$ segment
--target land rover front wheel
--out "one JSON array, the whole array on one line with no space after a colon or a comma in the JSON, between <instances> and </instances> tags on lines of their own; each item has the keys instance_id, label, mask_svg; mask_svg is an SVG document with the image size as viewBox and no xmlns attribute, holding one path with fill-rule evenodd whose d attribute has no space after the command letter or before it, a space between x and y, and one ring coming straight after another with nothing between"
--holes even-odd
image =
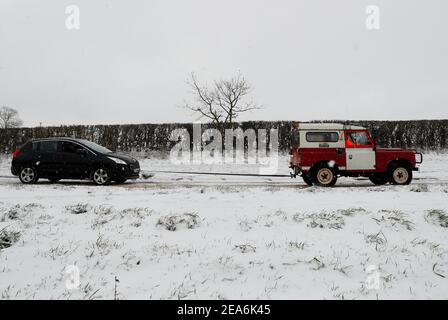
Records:
<instances>
[{"instance_id":1,"label":"land rover front wheel","mask_svg":"<svg viewBox=\"0 0 448 320\"><path fill-rule=\"evenodd\" d=\"M396 165L391 168L390 173L390 180L392 184L397 185L407 185L411 182L412 178L412 172L408 166L400 165Z\"/></svg>"},{"instance_id":2,"label":"land rover front wheel","mask_svg":"<svg viewBox=\"0 0 448 320\"><path fill-rule=\"evenodd\" d=\"M329 187L334 186L337 180L337 176L334 170L331 168L325 165L320 165L314 169L312 174L313 182L318 186L325 187Z\"/></svg>"}]
</instances>

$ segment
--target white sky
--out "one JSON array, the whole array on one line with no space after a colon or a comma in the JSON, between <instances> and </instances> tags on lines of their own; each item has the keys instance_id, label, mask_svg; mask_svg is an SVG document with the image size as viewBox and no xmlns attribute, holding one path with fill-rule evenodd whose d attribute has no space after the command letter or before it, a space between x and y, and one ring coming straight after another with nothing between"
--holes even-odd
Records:
<instances>
[{"instance_id":1,"label":"white sky","mask_svg":"<svg viewBox=\"0 0 448 320\"><path fill-rule=\"evenodd\" d=\"M189 96L185 81L193 70L200 79L208 81L233 75L240 70L254 87L252 97L266 108L246 115L240 120L383 119L409 119L448 118L448 2L444 0L338 0L278 1L248 0L129 0L0 0L0 104L17 108L27 126L39 125L121 123L191 122L196 118L180 106ZM380 30L366 30L366 7L370 4L378 5L381 11ZM67 30L65 9L70 3L80 7L80 30Z\"/></svg>"}]
</instances>

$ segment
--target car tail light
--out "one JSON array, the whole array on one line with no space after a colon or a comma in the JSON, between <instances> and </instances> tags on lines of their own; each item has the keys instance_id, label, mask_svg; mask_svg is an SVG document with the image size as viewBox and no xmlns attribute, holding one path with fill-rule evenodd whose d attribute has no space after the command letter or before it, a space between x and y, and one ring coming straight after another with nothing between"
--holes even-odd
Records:
<instances>
[{"instance_id":1,"label":"car tail light","mask_svg":"<svg viewBox=\"0 0 448 320\"><path fill-rule=\"evenodd\" d=\"M13 154L13 159L14 159L19 155L21 150L19 149L21 148L17 148Z\"/></svg>"}]
</instances>

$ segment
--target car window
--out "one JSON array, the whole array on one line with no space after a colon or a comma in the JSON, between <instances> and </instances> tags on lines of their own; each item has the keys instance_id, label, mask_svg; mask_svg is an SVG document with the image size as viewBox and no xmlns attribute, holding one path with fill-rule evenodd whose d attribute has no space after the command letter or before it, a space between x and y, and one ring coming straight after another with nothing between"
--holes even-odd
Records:
<instances>
[{"instance_id":1,"label":"car window","mask_svg":"<svg viewBox=\"0 0 448 320\"><path fill-rule=\"evenodd\" d=\"M105 154L109 153L113 152L112 151L108 149L93 142L86 140L80 140L82 144L86 145L88 147L94 151L97 152Z\"/></svg>"},{"instance_id":2,"label":"car window","mask_svg":"<svg viewBox=\"0 0 448 320\"><path fill-rule=\"evenodd\" d=\"M57 141L40 141L39 144L39 151L42 152L56 152L57 150ZM34 150L34 146L33 144L33 148Z\"/></svg>"},{"instance_id":3,"label":"car window","mask_svg":"<svg viewBox=\"0 0 448 320\"><path fill-rule=\"evenodd\" d=\"M371 143L366 132L362 131L358 132L349 132L347 138L348 142L355 145L371 145Z\"/></svg>"},{"instance_id":4,"label":"car window","mask_svg":"<svg viewBox=\"0 0 448 320\"><path fill-rule=\"evenodd\" d=\"M337 142L339 138L339 136L337 132L307 132L306 135L306 140L309 142Z\"/></svg>"},{"instance_id":5,"label":"car window","mask_svg":"<svg viewBox=\"0 0 448 320\"><path fill-rule=\"evenodd\" d=\"M66 141L62 141L61 144L61 152L70 153L77 153L79 149L80 150L84 149L85 151L85 148L77 144L70 142Z\"/></svg>"}]
</instances>

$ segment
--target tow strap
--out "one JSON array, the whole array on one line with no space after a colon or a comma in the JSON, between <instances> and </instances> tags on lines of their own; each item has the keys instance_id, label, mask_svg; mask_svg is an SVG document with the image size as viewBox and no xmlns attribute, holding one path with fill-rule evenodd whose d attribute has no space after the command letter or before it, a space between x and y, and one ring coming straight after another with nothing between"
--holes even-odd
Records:
<instances>
[{"instance_id":1,"label":"tow strap","mask_svg":"<svg viewBox=\"0 0 448 320\"><path fill-rule=\"evenodd\" d=\"M221 176L219 175L226 176L244 176L269 177L290 177L290 175L279 175L259 174L239 173L234 173L214 172L195 172L175 171L156 171L152 170L147 172L152 173L158 173L179 174L187 174L208 175L214 175Z\"/></svg>"}]
</instances>

